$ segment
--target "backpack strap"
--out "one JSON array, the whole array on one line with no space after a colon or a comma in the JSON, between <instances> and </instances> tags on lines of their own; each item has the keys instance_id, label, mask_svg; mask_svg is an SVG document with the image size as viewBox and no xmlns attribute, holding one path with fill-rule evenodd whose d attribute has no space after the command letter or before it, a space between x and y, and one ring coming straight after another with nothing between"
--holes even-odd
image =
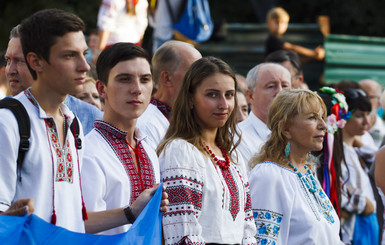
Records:
<instances>
[{"instance_id":1,"label":"backpack strap","mask_svg":"<svg viewBox=\"0 0 385 245\"><path fill-rule=\"evenodd\" d=\"M74 136L75 140L75 145L78 150L82 149L82 142L80 138L80 131L79 122L76 116L75 116L72 123L71 122L70 129L71 131Z\"/></svg>"},{"instance_id":2,"label":"backpack strap","mask_svg":"<svg viewBox=\"0 0 385 245\"><path fill-rule=\"evenodd\" d=\"M29 143L30 133L31 129L29 116L25 108L21 102L15 99L11 98L5 98L0 101L0 108L5 108L11 110L15 117L17 121L18 125L20 138L20 142L18 151L17 166L17 176L20 183L21 181L21 171L24 158L26 153L29 149L30 144Z\"/></svg>"}]
</instances>

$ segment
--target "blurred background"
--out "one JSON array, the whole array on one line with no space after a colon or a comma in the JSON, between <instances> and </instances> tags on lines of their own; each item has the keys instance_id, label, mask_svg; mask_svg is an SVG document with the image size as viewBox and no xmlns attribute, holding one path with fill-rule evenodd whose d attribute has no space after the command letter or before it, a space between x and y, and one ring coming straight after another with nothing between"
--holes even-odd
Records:
<instances>
[{"instance_id":1,"label":"blurred background","mask_svg":"<svg viewBox=\"0 0 385 245\"><path fill-rule=\"evenodd\" d=\"M377 0L319 0L315 1L303 0L288 0L284 1L272 0L209 0L212 17L220 30L216 30L217 32L209 42L198 47L203 55L213 55L218 56L228 62L238 73L245 75L252 66L263 61L263 42L267 34L267 30L264 25L267 11L274 6L281 6L290 14L290 23L288 33L288 39L311 48L323 43L324 39L316 25L319 16L324 15L330 17L330 33L378 37L385 37L384 18L385 1ZM28 16L41 9L50 8L60 8L77 14L84 20L87 26L87 31L96 28L97 15L101 0L1 0L0 5L0 50L6 50L10 30ZM323 61L304 65L305 77L311 88L315 89L321 85L323 73ZM315 28L319 32L314 32ZM237 44L239 48L234 48Z\"/></svg>"}]
</instances>

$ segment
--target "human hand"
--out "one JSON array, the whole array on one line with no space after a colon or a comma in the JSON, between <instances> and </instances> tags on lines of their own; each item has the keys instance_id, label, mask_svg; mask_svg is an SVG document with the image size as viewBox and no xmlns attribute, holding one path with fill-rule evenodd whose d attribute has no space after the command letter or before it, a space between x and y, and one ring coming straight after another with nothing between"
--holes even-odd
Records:
<instances>
[{"instance_id":1,"label":"human hand","mask_svg":"<svg viewBox=\"0 0 385 245\"><path fill-rule=\"evenodd\" d=\"M149 189L144 190L132 204L131 207L133 213L135 217L138 217L141 212L150 200L155 193L158 188L160 184L158 184L153 187ZM163 183L162 190L162 199L160 205L160 210L161 212L165 212L167 211L167 207L169 203L168 199L168 195L165 190L166 190L167 185Z\"/></svg>"},{"instance_id":2,"label":"human hand","mask_svg":"<svg viewBox=\"0 0 385 245\"><path fill-rule=\"evenodd\" d=\"M3 213L0 213L6 215L19 216L23 216L27 211L29 216L31 214L34 212L34 200L31 198L23 198L25 199L20 199L14 202L10 207L10 208Z\"/></svg>"},{"instance_id":3,"label":"human hand","mask_svg":"<svg viewBox=\"0 0 385 245\"><path fill-rule=\"evenodd\" d=\"M368 216L374 212L375 210L374 211L374 206L370 200L366 197L366 205L364 210L361 214L364 216Z\"/></svg>"},{"instance_id":4,"label":"human hand","mask_svg":"<svg viewBox=\"0 0 385 245\"><path fill-rule=\"evenodd\" d=\"M315 50L316 54L317 52L317 57L315 57L319 60L320 60L324 59L325 55L325 51L323 47L322 46L318 46Z\"/></svg>"}]
</instances>

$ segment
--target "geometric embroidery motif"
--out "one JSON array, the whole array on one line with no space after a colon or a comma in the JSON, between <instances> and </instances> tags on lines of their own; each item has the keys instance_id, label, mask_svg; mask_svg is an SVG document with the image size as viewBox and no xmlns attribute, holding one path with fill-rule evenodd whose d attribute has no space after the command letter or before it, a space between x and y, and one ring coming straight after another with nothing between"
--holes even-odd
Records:
<instances>
[{"instance_id":1,"label":"geometric embroidery motif","mask_svg":"<svg viewBox=\"0 0 385 245\"><path fill-rule=\"evenodd\" d=\"M202 190L203 184L194 179L188 178L181 176L176 176L174 177L167 177L163 179L167 186L166 192L168 193L168 197L169 203L168 210L166 214L172 216L174 215L195 214L202 209Z\"/></svg>"},{"instance_id":2,"label":"geometric embroidery motif","mask_svg":"<svg viewBox=\"0 0 385 245\"><path fill-rule=\"evenodd\" d=\"M282 222L283 216L284 215L271 211L267 210L255 209L254 212L254 217L258 234L256 238L257 240L257 244L276 244L279 235L280 227L280 223Z\"/></svg>"},{"instance_id":3,"label":"geometric embroidery motif","mask_svg":"<svg viewBox=\"0 0 385 245\"><path fill-rule=\"evenodd\" d=\"M230 170L230 168L226 169L220 168L222 170L222 174L229 190L230 194L230 201L229 210L233 218L233 220L235 220L240 210L239 197L239 192L238 187L236 183ZM220 160L218 161L223 161L223 163L225 162L224 160Z\"/></svg>"},{"instance_id":4,"label":"geometric embroidery motif","mask_svg":"<svg viewBox=\"0 0 385 245\"><path fill-rule=\"evenodd\" d=\"M138 164L138 171L135 165L129 146L126 140L127 132L122 131L107 123L102 121L95 121L94 125L96 129L104 138L109 144L121 162L130 180L131 188L131 193L130 204L132 204L140 194L146 189L152 188L156 182L155 177L155 173L150 159L139 140L136 149L133 149L135 153L136 160Z\"/></svg>"},{"instance_id":5,"label":"geometric embroidery motif","mask_svg":"<svg viewBox=\"0 0 385 245\"><path fill-rule=\"evenodd\" d=\"M73 160L71 152L69 145L68 137L64 136L66 139L64 146L61 146L60 142L58 138L58 133L57 128L53 119L54 118L45 118L44 121L45 121L46 129L48 135L48 139L51 145L52 151L53 156L56 156L56 169L55 182L61 182L65 181L69 183L73 183ZM32 104L38 108L38 104L33 96L28 88L25 92L26 97L29 99ZM69 117L64 115L65 125L69 125Z\"/></svg>"},{"instance_id":6,"label":"geometric embroidery motif","mask_svg":"<svg viewBox=\"0 0 385 245\"><path fill-rule=\"evenodd\" d=\"M169 106L158 100L153 97L152 96L150 103L156 106L169 121L170 115L171 117L171 112L172 108Z\"/></svg>"}]
</instances>

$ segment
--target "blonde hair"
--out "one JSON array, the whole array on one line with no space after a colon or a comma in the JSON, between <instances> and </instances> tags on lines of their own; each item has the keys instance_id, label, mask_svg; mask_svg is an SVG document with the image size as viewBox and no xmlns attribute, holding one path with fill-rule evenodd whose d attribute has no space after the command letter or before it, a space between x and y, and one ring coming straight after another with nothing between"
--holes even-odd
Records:
<instances>
[{"instance_id":1,"label":"blonde hair","mask_svg":"<svg viewBox=\"0 0 385 245\"><path fill-rule=\"evenodd\" d=\"M85 79L85 83L91 82L92 83L95 85L96 85L96 82L94 78L92 77L87 76Z\"/></svg>"},{"instance_id":2,"label":"blonde hair","mask_svg":"<svg viewBox=\"0 0 385 245\"><path fill-rule=\"evenodd\" d=\"M286 10L285 10L281 7L275 7L271 9L270 9L268 13L267 14L267 21L274 20L289 22L290 18L290 17Z\"/></svg>"},{"instance_id":3,"label":"blonde hair","mask_svg":"<svg viewBox=\"0 0 385 245\"><path fill-rule=\"evenodd\" d=\"M271 131L270 137L262 147L259 155L252 158L249 163L250 169L254 167L259 163L265 161L273 161L283 166L289 166L284 151L288 141L283 134L284 130L291 126L294 117L299 114L309 112L309 111L323 109L323 119L326 120L327 112L326 107L321 97L314 92L304 89L288 89L280 92L273 101L269 110L267 125Z\"/></svg>"},{"instance_id":4,"label":"blonde hair","mask_svg":"<svg viewBox=\"0 0 385 245\"><path fill-rule=\"evenodd\" d=\"M212 57L203 57L193 63L186 73L179 93L174 104L169 127L163 140L159 145L157 149L158 156L166 147L170 142L176 139L183 139L197 147L203 154L207 154L204 148L201 136L202 134L202 129L195 111L196 110L191 108L190 103L192 97L195 93L197 88L201 85L204 79L218 73L230 76L234 81L235 91L237 88L237 84L235 75L230 66L220 59ZM234 109L223 127L218 128L216 138L216 140L221 146L225 150L229 153L230 160L234 162L231 158L231 154L239 143L239 139L235 144L233 140L235 135L240 136L236 128L237 119L236 116L236 110ZM234 99L234 108L237 108L237 98L235 94Z\"/></svg>"}]
</instances>

